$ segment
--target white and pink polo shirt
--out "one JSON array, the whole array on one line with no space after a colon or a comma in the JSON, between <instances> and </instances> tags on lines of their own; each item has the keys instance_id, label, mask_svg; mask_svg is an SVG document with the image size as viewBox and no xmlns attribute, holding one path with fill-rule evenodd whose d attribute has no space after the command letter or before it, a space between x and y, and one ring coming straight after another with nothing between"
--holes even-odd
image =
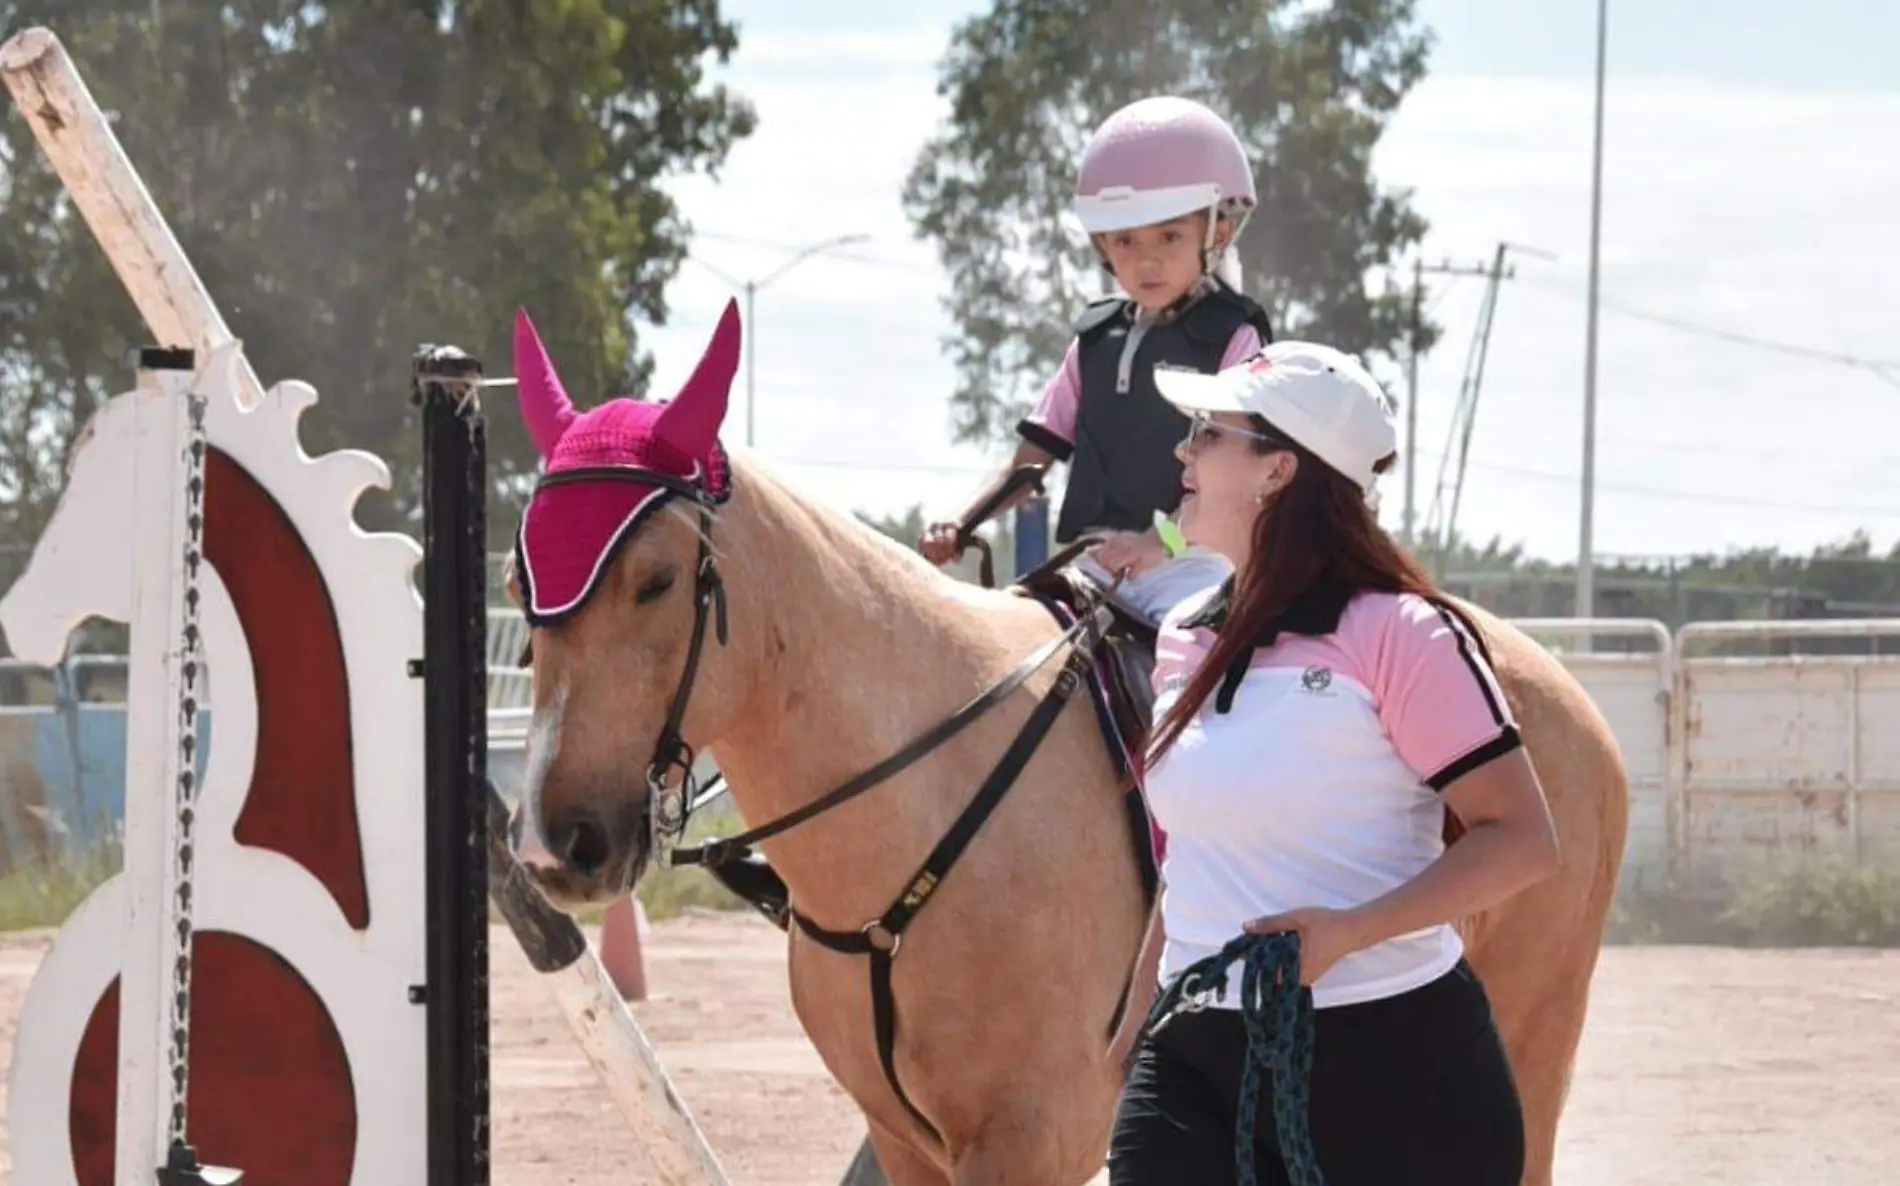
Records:
<instances>
[{"instance_id":1,"label":"white and pink polo shirt","mask_svg":"<svg viewBox=\"0 0 1900 1186\"><path fill-rule=\"evenodd\" d=\"M1157 822L1166 835L1162 981L1227 944L1252 919L1305 906L1350 908L1383 895L1426 869L1443 851L1444 806L1438 792L1457 778L1522 744L1497 679L1475 639L1456 616L1423 597L1322 585L1303 597L1251 651L1245 651L1145 784ZM1313 987L1316 1008L1392 996L1427 983L1454 967L1464 950L1451 926L1437 926L1352 953L1326 972ZM1157 645L1155 715L1168 711L1214 643L1213 629L1224 619L1230 582L1184 601L1164 618ZM1240 968L1234 969L1225 1001L1209 1003L1238 1007Z\"/></svg>"}]
</instances>

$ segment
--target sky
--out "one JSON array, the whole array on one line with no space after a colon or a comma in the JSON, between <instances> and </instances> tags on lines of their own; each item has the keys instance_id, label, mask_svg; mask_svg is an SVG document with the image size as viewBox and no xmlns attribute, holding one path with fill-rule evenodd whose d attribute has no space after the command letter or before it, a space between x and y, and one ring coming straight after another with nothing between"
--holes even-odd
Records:
<instances>
[{"instance_id":1,"label":"sky","mask_svg":"<svg viewBox=\"0 0 1900 1186\"><path fill-rule=\"evenodd\" d=\"M1900 7L1871 0L1811 0L1798 6L1744 0L1715 4L1653 0L1611 5L1607 62L1593 551L1600 557L1681 555L1769 545L1802 551L1864 530L1883 551L1900 538L1900 468L1888 463L1900 432L1900 220L1892 216L1900 189ZM984 7L972 1L726 0L740 27L740 52L716 75L756 103L759 129L734 149L718 175L669 182L696 231L692 258L669 290L670 324L640 329L657 362L654 393L669 396L692 366L735 281L775 272L802 246L853 233L869 241L809 256L757 291L749 333L756 352L756 449L780 475L838 508L896 515L920 501L931 516L953 517L1009 448L952 444L945 279L930 245L913 237L899 199L905 173L944 115L935 70L956 21ZM1432 226L1420 252L1429 263L1484 264L1502 239L1555 257L1513 253L1499 296L1458 518L1461 532L1562 562L1578 556L1596 8L1589 0L1423 0L1418 11L1436 35L1428 76L1405 100L1374 157L1379 184L1407 188ZM1420 365L1417 495L1420 520L1431 509L1484 282L1461 277L1427 294L1445 337ZM745 372L735 385L727 439L744 441ZM1895 364L1886 372L1736 340ZM1403 474L1388 477L1382 518L1398 526ZM1402 371L1379 371L1403 395Z\"/></svg>"}]
</instances>

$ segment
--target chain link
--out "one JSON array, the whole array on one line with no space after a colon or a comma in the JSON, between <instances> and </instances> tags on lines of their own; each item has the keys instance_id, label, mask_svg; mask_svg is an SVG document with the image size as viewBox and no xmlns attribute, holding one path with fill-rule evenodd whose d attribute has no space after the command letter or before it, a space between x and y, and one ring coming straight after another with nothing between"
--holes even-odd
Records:
<instances>
[{"instance_id":1,"label":"chain link","mask_svg":"<svg viewBox=\"0 0 1900 1186\"><path fill-rule=\"evenodd\" d=\"M191 998L193 962L193 912L194 830L199 778L198 726L204 659L200 617L201 605L200 572L203 562L207 397L194 388L185 395L188 420L186 442L186 528L183 558L183 623L180 641L179 762L176 806L176 841L171 855L173 892L169 922L176 936L177 952L172 978L169 1063L171 1085L168 1137L173 1149L185 1146L189 1090Z\"/></svg>"}]
</instances>

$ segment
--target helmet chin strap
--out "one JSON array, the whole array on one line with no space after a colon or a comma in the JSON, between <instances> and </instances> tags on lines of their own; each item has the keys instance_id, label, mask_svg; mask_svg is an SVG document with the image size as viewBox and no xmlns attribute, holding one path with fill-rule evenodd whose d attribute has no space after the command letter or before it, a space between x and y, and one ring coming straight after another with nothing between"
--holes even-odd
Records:
<instances>
[{"instance_id":1,"label":"helmet chin strap","mask_svg":"<svg viewBox=\"0 0 1900 1186\"><path fill-rule=\"evenodd\" d=\"M1221 203L1218 201L1209 208L1202 251L1203 261L1203 275L1219 277L1219 263L1223 255L1232 249L1233 241L1238 237L1239 225L1235 225L1233 234L1225 247L1217 247L1217 233L1221 215Z\"/></svg>"},{"instance_id":2,"label":"helmet chin strap","mask_svg":"<svg viewBox=\"0 0 1900 1186\"><path fill-rule=\"evenodd\" d=\"M1243 207L1237 213L1228 216L1232 231L1226 246L1218 249L1215 246L1217 228L1222 212L1222 203L1217 201L1209 210L1202 252L1204 276L1211 276L1228 283L1237 290L1241 287L1239 280L1239 268L1237 255L1235 261L1235 278L1231 281L1221 275L1220 262L1226 254L1235 250L1235 245L1252 212Z\"/></svg>"}]
</instances>

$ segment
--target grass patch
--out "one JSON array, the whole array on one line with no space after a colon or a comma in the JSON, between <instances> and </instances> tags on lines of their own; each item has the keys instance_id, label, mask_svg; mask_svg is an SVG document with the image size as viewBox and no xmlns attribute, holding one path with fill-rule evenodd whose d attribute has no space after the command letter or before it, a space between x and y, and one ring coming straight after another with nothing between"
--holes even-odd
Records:
<instances>
[{"instance_id":1,"label":"grass patch","mask_svg":"<svg viewBox=\"0 0 1900 1186\"><path fill-rule=\"evenodd\" d=\"M1722 914L1723 921L1749 934L1754 945L1784 947L1821 946L1900 947L1900 869L1890 864L1862 863L1836 857L1763 868L1741 883Z\"/></svg>"},{"instance_id":2,"label":"grass patch","mask_svg":"<svg viewBox=\"0 0 1900 1186\"><path fill-rule=\"evenodd\" d=\"M1900 947L1900 863L1828 855L1758 861L1732 870L1719 890L1695 892L1672 878L1626 883L1619 891L1607 929L1606 942L1614 944L1695 944L1758 948L1836 947Z\"/></svg>"},{"instance_id":3,"label":"grass patch","mask_svg":"<svg viewBox=\"0 0 1900 1186\"><path fill-rule=\"evenodd\" d=\"M122 870L123 850L117 839L74 854L48 858L0 876L0 932L60 927L90 892ZM655 863L635 891L651 921L671 920L690 908L737 912L752 909L701 868L665 868ZM690 821L683 844L688 846L742 830L742 822L728 799L721 798L703 809ZM604 908L594 907L577 912L578 921L597 926ZM503 921L491 905L490 920Z\"/></svg>"},{"instance_id":4,"label":"grass patch","mask_svg":"<svg viewBox=\"0 0 1900 1186\"><path fill-rule=\"evenodd\" d=\"M1696 892L1669 877L1624 879L1614 902L1604 940L1611 945L1680 944L1757 948L1832 947L1900 947L1900 863L1830 855L1762 861L1732 871L1720 893ZM90 848L54 856L0 876L0 932L59 927L89 894L122 868L122 848L118 837ZM651 921L665 922L688 910L743 911L752 909L700 867L668 868L655 863L635 891ZM696 813L682 842L688 846L742 830L742 822L727 797ZM580 910L578 921L598 926L603 907Z\"/></svg>"},{"instance_id":5,"label":"grass patch","mask_svg":"<svg viewBox=\"0 0 1900 1186\"><path fill-rule=\"evenodd\" d=\"M750 906L728 890L707 871L697 867L669 868L655 861L636 889L636 894L651 921L660 922L678 917L683 911L693 908L723 911L751 910ZM734 835L743 830L743 823L727 796L714 801L692 817L681 841L681 847L690 847L721 836Z\"/></svg>"},{"instance_id":6,"label":"grass patch","mask_svg":"<svg viewBox=\"0 0 1900 1186\"><path fill-rule=\"evenodd\" d=\"M42 862L16 869L0 878L0 933L60 926L85 898L122 868L122 850L117 838L74 853L51 857Z\"/></svg>"}]
</instances>

